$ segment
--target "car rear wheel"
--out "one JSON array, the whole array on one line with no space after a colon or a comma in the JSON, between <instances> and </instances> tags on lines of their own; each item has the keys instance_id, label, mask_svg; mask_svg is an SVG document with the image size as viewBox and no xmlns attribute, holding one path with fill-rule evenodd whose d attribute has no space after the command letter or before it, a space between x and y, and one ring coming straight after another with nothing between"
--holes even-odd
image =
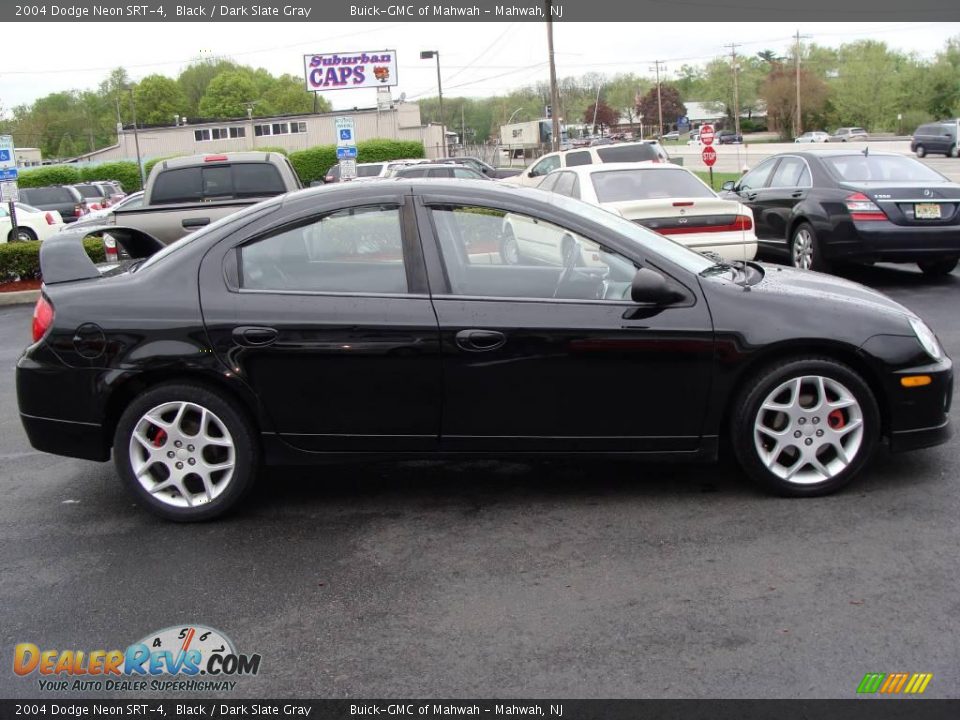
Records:
<instances>
[{"instance_id":1,"label":"car rear wheel","mask_svg":"<svg viewBox=\"0 0 960 720\"><path fill-rule=\"evenodd\" d=\"M958 264L958 257L949 257L947 258L941 258L934 260L927 260L918 262L918 266L925 275L934 276L944 276L952 273Z\"/></svg>"},{"instance_id":2,"label":"car rear wheel","mask_svg":"<svg viewBox=\"0 0 960 720\"><path fill-rule=\"evenodd\" d=\"M798 269L813 270L823 272L829 272L829 265L823 257L819 241L813 228L809 223L804 222L797 226L794 230L790 245L790 252L791 264Z\"/></svg>"},{"instance_id":3,"label":"car rear wheel","mask_svg":"<svg viewBox=\"0 0 960 720\"><path fill-rule=\"evenodd\" d=\"M115 464L123 482L141 504L157 515L171 520L185 522L211 519L228 511L240 500L252 484L258 465L259 453L253 430L244 413L225 397L203 386L177 383L158 386L145 392L133 400L122 415L116 429L113 448Z\"/></svg>"},{"instance_id":4,"label":"car rear wheel","mask_svg":"<svg viewBox=\"0 0 960 720\"><path fill-rule=\"evenodd\" d=\"M740 464L754 481L779 495L797 497L817 496L835 491L850 482L870 459L878 440L880 421L877 403L869 387L857 373L844 364L825 358L810 357L792 360L766 369L741 395L735 407L734 421L731 425L733 445Z\"/></svg>"},{"instance_id":5,"label":"car rear wheel","mask_svg":"<svg viewBox=\"0 0 960 720\"><path fill-rule=\"evenodd\" d=\"M36 241L38 238L35 232L30 228L23 226L18 226L16 235L15 236L12 230L8 233L8 242L15 242Z\"/></svg>"},{"instance_id":6,"label":"car rear wheel","mask_svg":"<svg viewBox=\"0 0 960 720\"><path fill-rule=\"evenodd\" d=\"M956 158L958 157L958 147L955 143L950 149L948 153L947 152L947 157Z\"/></svg>"},{"instance_id":7,"label":"car rear wheel","mask_svg":"<svg viewBox=\"0 0 960 720\"><path fill-rule=\"evenodd\" d=\"M917 145L915 149L915 153L918 158L922 158L926 156L926 150L923 145Z\"/></svg>"}]
</instances>

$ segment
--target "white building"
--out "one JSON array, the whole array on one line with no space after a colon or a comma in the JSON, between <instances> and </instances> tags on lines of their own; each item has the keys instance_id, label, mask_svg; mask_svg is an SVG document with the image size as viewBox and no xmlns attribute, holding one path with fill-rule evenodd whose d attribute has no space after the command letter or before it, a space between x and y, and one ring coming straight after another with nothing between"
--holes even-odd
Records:
<instances>
[{"instance_id":1,"label":"white building","mask_svg":"<svg viewBox=\"0 0 960 720\"><path fill-rule=\"evenodd\" d=\"M422 142L429 159L443 156L443 134L440 125L421 125L419 105L415 103L398 102L391 107L379 110L375 108L347 110L325 113L196 122L158 127L138 128L136 139L132 126L119 130L117 144L75 157L76 162L103 162L121 160L137 160L137 141L142 159L235 151L247 151L265 147L280 147L290 151L303 150L317 145L336 145L335 117L353 117L356 138L359 142L376 138Z\"/></svg>"}]
</instances>

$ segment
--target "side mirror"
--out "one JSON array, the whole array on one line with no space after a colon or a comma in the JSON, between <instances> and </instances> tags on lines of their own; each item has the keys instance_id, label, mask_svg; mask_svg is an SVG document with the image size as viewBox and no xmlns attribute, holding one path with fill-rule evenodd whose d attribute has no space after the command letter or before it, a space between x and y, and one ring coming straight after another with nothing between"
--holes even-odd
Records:
<instances>
[{"instance_id":1,"label":"side mirror","mask_svg":"<svg viewBox=\"0 0 960 720\"><path fill-rule=\"evenodd\" d=\"M531 170L526 173L528 177L532 178L536 176L533 170Z\"/></svg>"},{"instance_id":2,"label":"side mirror","mask_svg":"<svg viewBox=\"0 0 960 720\"><path fill-rule=\"evenodd\" d=\"M642 304L667 305L682 299L682 295L670 287L665 277L656 271L645 268L640 268L635 275L631 285L631 298L634 302Z\"/></svg>"},{"instance_id":3,"label":"side mirror","mask_svg":"<svg viewBox=\"0 0 960 720\"><path fill-rule=\"evenodd\" d=\"M735 181L728 180L722 183L721 189L725 191L735 191Z\"/></svg>"}]
</instances>

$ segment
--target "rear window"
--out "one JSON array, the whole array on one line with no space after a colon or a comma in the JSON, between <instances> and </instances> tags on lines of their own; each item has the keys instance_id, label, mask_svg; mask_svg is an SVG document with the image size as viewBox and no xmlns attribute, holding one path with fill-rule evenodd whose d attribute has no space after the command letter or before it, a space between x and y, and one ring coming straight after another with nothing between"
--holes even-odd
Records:
<instances>
[{"instance_id":1,"label":"rear window","mask_svg":"<svg viewBox=\"0 0 960 720\"><path fill-rule=\"evenodd\" d=\"M72 203L76 202L76 197L67 188L59 187L49 187L45 188L34 188L21 190L20 193L23 198L28 200L30 204L37 205L64 203Z\"/></svg>"},{"instance_id":2,"label":"rear window","mask_svg":"<svg viewBox=\"0 0 960 720\"><path fill-rule=\"evenodd\" d=\"M566 167L587 165L592 164L592 159L591 154L587 151L578 151L574 152L568 152L566 155Z\"/></svg>"},{"instance_id":3,"label":"rear window","mask_svg":"<svg viewBox=\"0 0 960 720\"><path fill-rule=\"evenodd\" d=\"M375 165L357 166L357 177L375 177L379 175L383 168L383 164L373 164Z\"/></svg>"},{"instance_id":4,"label":"rear window","mask_svg":"<svg viewBox=\"0 0 960 720\"><path fill-rule=\"evenodd\" d=\"M198 202L206 200L227 200L237 198L252 198L273 196L287 192L276 166L269 163L237 163L232 165L215 165L174 169L161 172L154 182L151 200L153 204L164 204Z\"/></svg>"},{"instance_id":5,"label":"rear window","mask_svg":"<svg viewBox=\"0 0 960 720\"><path fill-rule=\"evenodd\" d=\"M933 182L937 183L948 182L946 178L922 163L906 156L864 155L859 154L847 156L824 156L822 160L835 176L845 181L856 182L899 182Z\"/></svg>"},{"instance_id":6,"label":"rear window","mask_svg":"<svg viewBox=\"0 0 960 720\"><path fill-rule=\"evenodd\" d=\"M99 187L91 185L82 185L73 187L80 193L82 197L90 199L91 198L100 198L104 196Z\"/></svg>"},{"instance_id":7,"label":"rear window","mask_svg":"<svg viewBox=\"0 0 960 720\"><path fill-rule=\"evenodd\" d=\"M591 173L591 179L600 203L669 198L673 197L694 198L706 198L715 197L714 193L694 176L683 170L631 169Z\"/></svg>"},{"instance_id":8,"label":"rear window","mask_svg":"<svg viewBox=\"0 0 960 720\"><path fill-rule=\"evenodd\" d=\"M649 161L658 159L659 155L657 148L653 145L647 144L639 145L614 145L596 150L597 154L602 162L634 162Z\"/></svg>"}]
</instances>

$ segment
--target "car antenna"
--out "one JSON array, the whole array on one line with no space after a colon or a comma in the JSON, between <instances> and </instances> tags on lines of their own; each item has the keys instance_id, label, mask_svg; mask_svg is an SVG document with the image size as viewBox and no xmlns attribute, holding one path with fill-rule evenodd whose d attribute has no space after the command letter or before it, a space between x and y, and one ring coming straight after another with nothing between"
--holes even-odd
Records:
<instances>
[{"instance_id":1,"label":"car antenna","mask_svg":"<svg viewBox=\"0 0 960 720\"><path fill-rule=\"evenodd\" d=\"M869 155L869 146L865 146L863 153L865 157L868 157Z\"/></svg>"}]
</instances>

